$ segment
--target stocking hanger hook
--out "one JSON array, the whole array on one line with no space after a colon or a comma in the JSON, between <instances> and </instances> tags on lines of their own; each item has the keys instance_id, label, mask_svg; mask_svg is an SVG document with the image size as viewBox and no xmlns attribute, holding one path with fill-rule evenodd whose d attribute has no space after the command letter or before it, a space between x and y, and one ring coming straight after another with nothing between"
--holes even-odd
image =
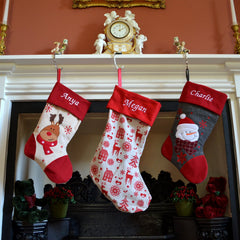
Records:
<instances>
[{"instance_id":1,"label":"stocking hanger hook","mask_svg":"<svg viewBox=\"0 0 240 240\"><path fill-rule=\"evenodd\" d=\"M189 69L188 54L188 52L186 52L183 54L185 58L186 70L185 69L186 73L186 78L188 82L190 78Z\"/></svg>"},{"instance_id":2,"label":"stocking hanger hook","mask_svg":"<svg viewBox=\"0 0 240 240\"><path fill-rule=\"evenodd\" d=\"M182 54L185 59L186 68L185 73L186 71L186 78L188 82L189 80L189 75L188 60L188 55L190 51L189 49L185 48L185 43L183 40L180 44L179 38L178 37L174 37L174 45L175 45L177 49L176 53L181 54Z\"/></svg>"},{"instance_id":3,"label":"stocking hanger hook","mask_svg":"<svg viewBox=\"0 0 240 240\"><path fill-rule=\"evenodd\" d=\"M57 64L56 58L56 54L54 52L52 61L55 66L56 70L61 69L62 71L63 67L59 68Z\"/></svg>"},{"instance_id":4,"label":"stocking hanger hook","mask_svg":"<svg viewBox=\"0 0 240 240\"><path fill-rule=\"evenodd\" d=\"M122 87L122 76L121 71L124 66L119 67L116 62L116 56L117 54L121 54L122 53L117 53L115 52L113 57L114 63L115 66L118 72L118 86L121 87Z\"/></svg>"},{"instance_id":5,"label":"stocking hanger hook","mask_svg":"<svg viewBox=\"0 0 240 240\"><path fill-rule=\"evenodd\" d=\"M120 54L121 54L123 53L114 52L113 58L115 67L117 70L123 68L125 67L123 66L118 66L116 62L116 56Z\"/></svg>"},{"instance_id":6,"label":"stocking hanger hook","mask_svg":"<svg viewBox=\"0 0 240 240\"><path fill-rule=\"evenodd\" d=\"M57 71L57 82L60 82L61 76L61 72L63 68L64 67L59 68L56 61L56 54L53 54L53 58L52 61L55 66L55 67Z\"/></svg>"}]
</instances>

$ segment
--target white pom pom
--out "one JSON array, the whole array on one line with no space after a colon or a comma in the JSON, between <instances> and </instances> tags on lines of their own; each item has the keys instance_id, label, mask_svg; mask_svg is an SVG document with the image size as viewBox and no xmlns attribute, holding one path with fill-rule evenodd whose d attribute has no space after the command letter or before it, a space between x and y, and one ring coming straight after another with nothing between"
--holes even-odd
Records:
<instances>
[{"instance_id":1,"label":"white pom pom","mask_svg":"<svg viewBox=\"0 0 240 240\"><path fill-rule=\"evenodd\" d=\"M182 113L180 116L181 120L182 119L186 118L186 114Z\"/></svg>"}]
</instances>

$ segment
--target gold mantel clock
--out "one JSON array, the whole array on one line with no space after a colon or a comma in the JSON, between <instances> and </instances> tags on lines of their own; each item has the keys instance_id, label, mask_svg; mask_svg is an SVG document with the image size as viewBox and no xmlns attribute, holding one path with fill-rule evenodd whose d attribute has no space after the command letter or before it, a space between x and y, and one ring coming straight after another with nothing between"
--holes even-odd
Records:
<instances>
[{"instance_id":1,"label":"gold mantel clock","mask_svg":"<svg viewBox=\"0 0 240 240\"><path fill-rule=\"evenodd\" d=\"M104 53L112 53L117 52L124 53L128 53L132 52L133 48L133 40L132 42L135 32L135 31L132 25L125 20L115 20L105 28L105 32L108 42L106 48L106 52Z\"/></svg>"},{"instance_id":2,"label":"gold mantel clock","mask_svg":"<svg viewBox=\"0 0 240 240\"><path fill-rule=\"evenodd\" d=\"M133 28L127 21L123 20L116 20L109 24L106 29L106 33L108 37L111 41L119 41L121 42L130 40L133 36Z\"/></svg>"},{"instance_id":3,"label":"gold mantel clock","mask_svg":"<svg viewBox=\"0 0 240 240\"><path fill-rule=\"evenodd\" d=\"M140 28L135 20L135 16L130 10L126 10L125 17L119 17L115 11L103 15L106 16L106 20L104 24L105 28L104 30L104 34L99 34L97 39L94 44L96 47L96 54L102 54L102 53L106 54L121 53L125 54L134 53L142 53L143 44L147 39L143 34L139 34ZM104 42L106 38L107 42Z\"/></svg>"}]
</instances>

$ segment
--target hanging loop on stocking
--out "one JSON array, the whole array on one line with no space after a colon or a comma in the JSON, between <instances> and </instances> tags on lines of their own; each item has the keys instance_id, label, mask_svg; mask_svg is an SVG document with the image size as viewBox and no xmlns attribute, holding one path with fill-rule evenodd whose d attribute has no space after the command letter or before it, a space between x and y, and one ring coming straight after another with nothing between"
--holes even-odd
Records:
<instances>
[{"instance_id":1,"label":"hanging loop on stocking","mask_svg":"<svg viewBox=\"0 0 240 240\"><path fill-rule=\"evenodd\" d=\"M121 71L124 66L119 67L116 62L116 56L117 54L121 54L122 53L117 53L115 52L113 57L114 61L114 64L118 72L118 86L121 87L122 87L122 73L121 75L122 72Z\"/></svg>"},{"instance_id":2,"label":"hanging loop on stocking","mask_svg":"<svg viewBox=\"0 0 240 240\"><path fill-rule=\"evenodd\" d=\"M189 81L190 79L189 69L188 64L188 53L186 53L188 52L184 53L186 68L185 72L186 74L186 80Z\"/></svg>"},{"instance_id":3,"label":"hanging loop on stocking","mask_svg":"<svg viewBox=\"0 0 240 240\"><path fill-rule=\"evenodd\" d=\"M61 78L61 70L63 69L59 68L57 70L57 82L61 83L60 82Z\"/></svg>"}]
</instances>

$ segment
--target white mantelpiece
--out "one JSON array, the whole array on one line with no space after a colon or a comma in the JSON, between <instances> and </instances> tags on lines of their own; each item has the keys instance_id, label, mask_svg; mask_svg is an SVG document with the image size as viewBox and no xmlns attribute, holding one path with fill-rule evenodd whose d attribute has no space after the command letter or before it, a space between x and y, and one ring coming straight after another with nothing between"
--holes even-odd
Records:
<instances>
[{"instance_id":1,"label":"white mantelpiece","mask_svg":"<svg viewBox=\"0 0 240 240\"><path fill-rule=\"evenodd\" d=\"M56 81L56 69L54 64L52 55L9 55L11 56L0 56L0 169L0 237L2 234L2 214L4 194L8 137L10 121L11 105L12 101L45 101ZM122 74L123 86L127 90L132 91L153 99L173 99L177 100L186 81L185 74L185 60L182 55L172 54L159 54L147 55L116 55L116 61L119 66L123 66ZM234 143L234 147L236 156L237 176L240 180L240 128L239 124L240 120L240 55L206 55L190 54L188 57L190 73L190 80L196 83L202 84L226 93L230 102L230 106L232 117ZM107 55L67 55L62 55L56 56L56 61L59 67L63 68L61 82L85 98L91 100L95 99L108 100L112 94L114 86L117 82L117 71L114 64L113 56Z\"/></svg>"}]
</instances>

